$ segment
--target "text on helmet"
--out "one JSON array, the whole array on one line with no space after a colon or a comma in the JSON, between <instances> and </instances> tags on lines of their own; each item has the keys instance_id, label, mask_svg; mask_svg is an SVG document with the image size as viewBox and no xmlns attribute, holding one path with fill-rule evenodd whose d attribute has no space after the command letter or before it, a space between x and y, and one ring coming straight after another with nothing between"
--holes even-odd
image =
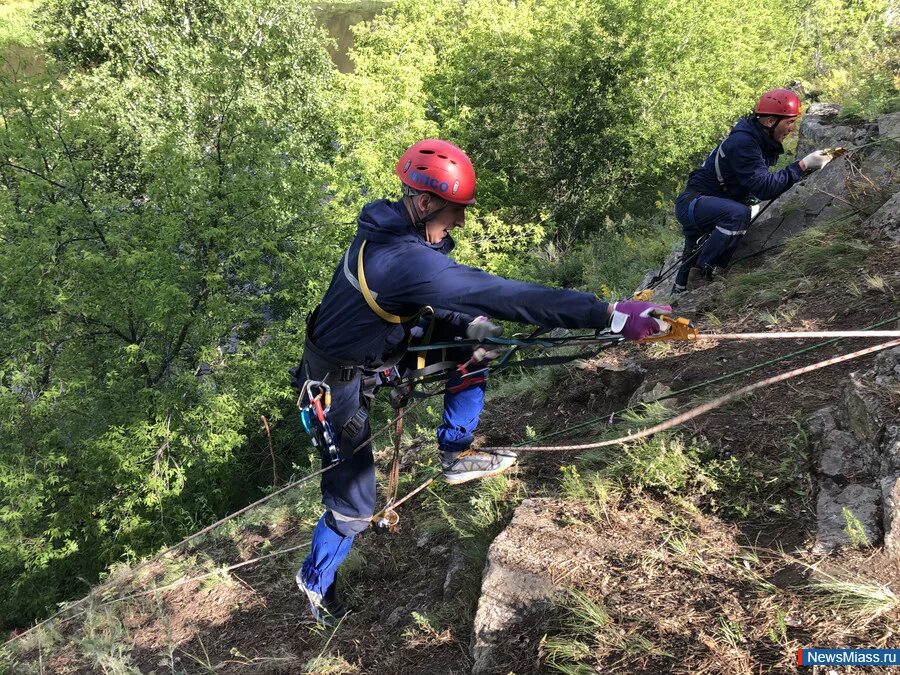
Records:
<instances>
[{"instance_id":1,"label":"text on helmet","mask_svg":"<svg viewBox=\"0 0 900 675\"><path fill-rule=\"evenodd\" d=\"M449 184L414 170L409 177L411 181L426 188L439 191L440 192L446 192L449 188Z\"/></svg>"}]
</instances>

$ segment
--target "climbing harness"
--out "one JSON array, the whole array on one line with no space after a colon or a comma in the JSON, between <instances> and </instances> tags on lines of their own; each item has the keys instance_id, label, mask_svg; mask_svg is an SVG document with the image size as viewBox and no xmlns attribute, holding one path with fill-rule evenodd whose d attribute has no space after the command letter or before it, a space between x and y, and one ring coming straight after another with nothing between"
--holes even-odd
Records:
<instances>
[{"instance_id":1,"label":"climbing harness","mask_svg":"<svg viewBox=\"0 0 900 675\"><path fill-rule=\"evenodd\" d=\"M298 407L300 419L303 427L310 436L314 447L328 454L331 464L337 463L340 458L340 452L338 448L334 431L327 417L331 404L331 388L323 381L307 380L304 391L307 403L303 403L303 394L298 400Z\"/></svg>"}]
</instances>

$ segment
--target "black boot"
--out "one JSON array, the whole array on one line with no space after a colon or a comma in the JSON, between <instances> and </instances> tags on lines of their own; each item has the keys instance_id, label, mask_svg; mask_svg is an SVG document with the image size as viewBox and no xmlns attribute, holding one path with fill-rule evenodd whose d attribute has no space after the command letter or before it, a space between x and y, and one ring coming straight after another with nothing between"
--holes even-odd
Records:
<instances>
[{"instance_id":1,"label":"black boot","mask_svg":"<svg viewBox=\"0 0 900 675\"><path fill-rule=\"evenodd\" d=\"M334 619L340 621L348 612L345 606L338 600L336 587L337 583L336 579L329 587L323 597L321 605L323 610Z\"/></svg>"}]
</instances>

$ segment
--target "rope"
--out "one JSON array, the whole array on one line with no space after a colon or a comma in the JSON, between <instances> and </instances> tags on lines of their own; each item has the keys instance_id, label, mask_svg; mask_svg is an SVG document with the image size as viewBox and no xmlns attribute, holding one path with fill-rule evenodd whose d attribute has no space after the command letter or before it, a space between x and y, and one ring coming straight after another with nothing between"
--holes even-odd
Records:
<instances>
[{"instance_id":1,"label":"rope","mask_svg":"<svg viewBox=\"0 0 900 675\"><path fill-rule=\"evenodd\" d=\"M237 569L261 562L261 561L309 547L310 541L301 544L277 551L249 560L222 568L200 575L179 580L166 585L101 602L99 606L105 606L127 601L154 593L167 591L187 584L217 575L223 575Z\"/></svg>"},{"instance_id":2,"label":"rope","mask_svg":"<svg viewBox=\"0 0 900 675\"><path fill-rule=\"evenodd\" d=\"M752 365L675 391L655 400L659 401L667 400L698 389L751 372L770 365L840 342L842 338L836 338L791 352L782 356ZM541 435L532 440L543 440L570 433L603 422L612 417L618 416L644 404L637 404L600 416L579 424L560 430ZM876 328L889 323L900 320L900 314L864 327L864 330ZM519 447L523 446L529 441L523 441Z\"/></svg>"},{"instance_id":3,"label":"rope","mask_svg":"<svg viewBox=\"0 0 900 675\"><path fill-rule=\"evenodd\" d=\"M832 365L858 358L900 345L900 338L858 351L828 359L783 373L746 386L719 397L668 420L648 428L617 438L593 443L561 446L498 446L481 448L481 451L499 454L505 452L523 451L528 452L547 452L578 451L618 445L642 439L682 424L729 402L765 387Z\"/></svg>"},{"instance_id":4,"label":"rope","mask_svg":"<svg viewBox=\"0 0 900 675\"><path fill-rule=\"evenodd\" d=\"M66 613L84 604L114 584L129 581L135 578L137 572L160 560L168 554L254 508L295 487L299 486L337 467L344 459L314 472L302 478L293 482L239 510L226 516L175 544L165 549L151 558L131 569L125 579L110 580L97 587L85 596L3 643L3 648L22 638ZM355 453L391 427L396 420L392 420L386 424L353 449L351 455ZM397 417L401 417L415 408L422 401L416 401L402 410Z\"/></svg>"},{"instance_id":5,"label":"rope","mask_svg":"<svg viewBox=\"0 0 900 675\"><path fill-rule=\"evenodd\" d=\"M872 331L858 330L854 331L816 331L741 333L717 333L698 334L695 339L749 340L774 339L832 338L863 338L867 337L886 338L900 338L900 330L886 331Z\"/></svg>"},{"instance_id":6,"label":"rope","mask_svg":"<svg viewBox=\"0 0 900 675\"><path fill-rule=\"evenodd\" d=\"M511 346L515 348L526 347L534 347L551 348L592 344L604 344L621 342L624 338L618 334L601 335L583 334L579 335L533 339L527 338L487 338L481 341L471 340L461 340L454 342L437 343L410 348L410 351L426 351L446 348L483 345ZM691 337L689 341L697 339L720 339L743 340L823 338L891 338L900 337L900 331L877 331L863 329L850 331L793 331L742 333L704 333ZM472 373L496 369L492 366ZM509 365L521 365L521 362L513 362ZM437 374L443 378L445 373Z\"/></svg>"}]
</instances>

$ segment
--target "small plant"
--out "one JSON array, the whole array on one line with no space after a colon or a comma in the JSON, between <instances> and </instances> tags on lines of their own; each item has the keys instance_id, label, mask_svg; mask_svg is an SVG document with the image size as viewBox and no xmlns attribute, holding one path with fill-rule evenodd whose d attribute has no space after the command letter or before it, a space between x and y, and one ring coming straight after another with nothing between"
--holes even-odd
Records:
<instances>
[{"instance_id":1,"label":"small plant","mask_svg":"<svg viewBox=\"0 0 900 675\"><path fill-rule=\"evenodd\" d=\"M780 607L775 606L775 615L773 623L769 627L766 634L771 642L782 647L786 647L788 643L786 614Z\"/></svg>"},{"instance_id":2,"label":"small plant","mask_svg":"<svg viewBox=\"0 0 900 675\"><path fill-rule=\"evenodd\" d=\"M605 607L582 591L571 589L559 600L566 613L562 634L543 641L542 650L547 665L560 673L587 674L599 672L594 664L610 653L618 652L641 657L652 655L668 655L656 647L647 637L636 632L628 632L615 622Z\"/></svg>"},{"instance_id":3,"label":"small plant","mask_svg":"<svg viewBox=\"0 0 900 675\"><path fill-rule=\"evenodd\" d=\"M718 636L731 648L736 650L740 649L739 645L744 641L743 630L740 624L734 621L727 620L724 618L720 618L719 627L717 631Z\"/></svg>"},{"instance_id":4,"label":"small plant","mask_svg":"<svg viewBox=\"0 0 900 675\"><path fill-rule=\"evenodd\" d=\"M862 616L874 617L895 609L900 602L895 594L886 586L864 582L843 580L829 575L828 578L815 580L809 585L809 589L817 596L816 604L829 609L849 611Z\"/></svg>"},{"instance_id":5,"label":"small plant","mask_svg":"<svg viewBox=\"0 0 900 675\"><path fill-rule=\"evenodd\" d=\"M79 651L90 660L106 675L140 675L140 670L133 665L131 655L131 642L126 630L118 617L110 607L99 610L88 608L83 626L84 635L80 640L78 646Z\"/></svg>"},{"instance_id":6,"label":"small plant","mask_svg":"<svg viewBox=\"0 0 900 675\"><path fill-rule=\"evenodd\" d=\"M562 466L561 470L563 475L562 482L562 492L568 498L578 501L588 512L595 521L607 521L609 508L619 500L619 494L609 482L604 480L597 474L592 471L584 478L575 466Z\"/></svg>"},{"instance_id":7,"label":"small plant","mask_svg":"<svg viewBox=\"0 0 900 675\"><path fill-rule=\"evenodd\" d=\"M679 436L662 433L649 438L628 444L594 457L606 463L600 472L601 476L637 490L649 490L654 493L673 495L691 493L701 495L717 489L715 481L706 473L701 465L701 456L705 448L696 440L686 441Z\"/></svg>"},{"instance_id":8,"label":"small plant","mask_svg":"<svg viewBox=\"0 0 900 675\"><path fill-rule=\"evenodd\" d=\"M358 668L349 664L342 656L324 655L318 655L305 663L302 668L301 672L311 675L346 675L360 672Z\"/></svg>"},{"instance_id":9,"label":"small plant","mask_svg":"<svg viewBox=\"0 0 900 675\"><path fill-rule=\"evenodd\" d=\"M435 620L428 616L415 611L410 614L414 622L405 628L402 635L407 647L416 648L444 644L453 640L452 633L448 627L440 631L434 627Z\"/></svg>"},{"instance_id":10,"label":"small plant","mask_svg":"<svg viewBox=\"0 0 900 675\"><path fill-rule=\"evenodd\" d=\"M888 289L884 277L877 275L864 274L863 281L868 288L879 293L886 293Z\"/></svg>"},{"instance_id":11,"label":"small plant","mask_svg":"<svg viewBox=\"0 0 900 675\"><path fill-rule=\"evenodd\" d=\"M849 508L843 507L842 512L846 523L844 531L851 541L851 545L857 548L869 548L871 545L863 524Z\"/></svg>"}]
</instances>

